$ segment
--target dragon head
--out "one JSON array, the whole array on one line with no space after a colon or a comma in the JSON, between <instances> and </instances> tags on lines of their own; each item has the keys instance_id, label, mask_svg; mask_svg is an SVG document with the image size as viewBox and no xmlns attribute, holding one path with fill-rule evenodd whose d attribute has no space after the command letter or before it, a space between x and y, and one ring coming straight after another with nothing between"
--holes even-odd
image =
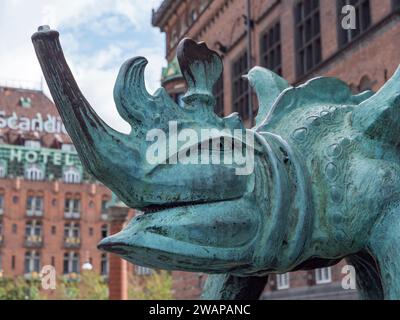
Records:
<instances>
[{"instance_id":1,"label":"dragon head","mask_svg":"<svg viewBox=\"0 0 400 320\"><path fill-rule=\"evenodd\" d=\"M184 99L185 107L178 106L162 88L152 95L145 90L144 71L147 61L141 57L130 59L121 67L114 90L114 98L119 113L132 127L130 134L123 134L112 129L98 117L80 91L65 60L59 40L58 32L42 26L32 38L43 71L56 105L84 165L91 174L106 185L129 207L143 211L144 215L135 218L119 233L103 240L98 247L103 250L115 253L133 263L155 268L224 273L232 271L251 272L260 268L255 248L256 238L263 236L263 208L268 207L268 192L265 188L266 175L260 173L267 164L259 157L262 147L245 128L237 113L223 119L214 114L215 99L212 93L213 87L221 75L223 69L221 57L204 44L185 39L180 43L178 50L178 60L188 88Z\"/></svg>"}]
</instances>

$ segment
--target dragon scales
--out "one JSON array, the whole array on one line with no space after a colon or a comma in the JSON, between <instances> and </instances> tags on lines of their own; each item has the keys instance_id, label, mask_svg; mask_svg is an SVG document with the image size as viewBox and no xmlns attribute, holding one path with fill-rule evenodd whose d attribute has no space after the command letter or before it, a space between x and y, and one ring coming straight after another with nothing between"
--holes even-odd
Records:
<instances>
[{"instance_id":1,"label":"dragon scales","mask_svg":"<svg viewBox=\"0 0 400 320\"><path fill-rule=\"evenodd\" d=\"M144 211L144 215L135 218L119 233L101 241L99 249L117 254L132 263L152 268L209 273L203 296L207 299L258 299L270 274L332 266L345 257L356 269L358 288L363 299L400 299L400 153L398 147L400 140L400 69L376 94L369 91L354 96L347 85L338 79L323 77L314 79L298 87L292 87L283 79L269 70L255 66L246 77L258 95L259 109L256 126L247 131L237 114L221 119L213 111L215 100L211 90L223 71L221 58L204 44L185 39L180 43L177 54L182 72L188 86L184 108L178 106L162 88L152 95L145 90L144 79L145 58L139 57L128 60L121 68L114 90L114 97L118 112L131 126L131 133L125 134L115 131L99 118L80 91L66 62L59 40L59 33L42 26L32 38L36 52L55 103L85 167L97 179L107 186L130 207ZM149 164L144 155L149 146L145 133L154 128L167 130L170 121L176 121L178 130L186 128L198 133L202 128L251 132L255 138L252 146L233 136L234 142L254 151L254 171L247 175L236 175L235 164Z\"/></svg>"}]
</instances>

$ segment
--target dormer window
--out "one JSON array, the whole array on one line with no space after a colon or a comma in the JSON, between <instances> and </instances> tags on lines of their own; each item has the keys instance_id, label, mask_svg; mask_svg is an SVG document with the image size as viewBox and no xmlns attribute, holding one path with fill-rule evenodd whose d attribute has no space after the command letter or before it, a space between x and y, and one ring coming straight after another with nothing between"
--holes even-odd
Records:
<instances>
[{"instance_id":1,"label":"dormer window","mask_svg":"<svg viewBox=\"0 0 400 320\"><path fill-rule=\"evenodd\" d=\"M35 149L40 149L41 147L41 142L38 140L27 140L24 142L24 146L28 148Z\"/></svg>"},{"instance_id":2,"label":"dormer window","mask_svg":"<svg viewBox=\"0 0 400 320\"><path fill-rule=\"evenodd\" d=\"M19 101L20 106L22 106L24 108L30 108L32 104L32 102L30 98L25 97L21 97Z\"/></svg>"},{"instance_id":3,"label":"dormer window","mask_svg":"<svg viewBox=\"0 0 400 320\"><path fill-rule=\"evenodd\" d=\"M81 174L79 170L77 168L73 167L70 167L66 169L63 174L63 181L66 183L74 184L78 184L81 183Z\"/></svg>"},{"instance_id":4,"label":"dormer window","mask_svg":"<svg viewBox=\"0 0 400 320\"><path fill-rule=\"evenodd\" d=\"M40 181L44 179L44 173L42 169L39 165L35 164L30 164L26 166L25 171L25 178L28 180L36 181Z\"/></svg>"}]
</instances>

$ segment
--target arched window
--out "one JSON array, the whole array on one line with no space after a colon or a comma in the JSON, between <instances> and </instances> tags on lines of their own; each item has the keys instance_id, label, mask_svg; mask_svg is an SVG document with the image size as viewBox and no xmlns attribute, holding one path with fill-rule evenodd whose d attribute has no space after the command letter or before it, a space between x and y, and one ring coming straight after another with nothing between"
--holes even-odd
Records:
<instances>
[{"instance_id":1,"label":"arched window","mask_svg":"<svg viewBox=\"0 0 400 320\"><path fill-rule=\"evenodd\" d=\"M39 273L40 271L40 253L35 251L29 251L25 253L25 262L24 264L25 274L33 273L34 272Z\"/></svg>"},{"instance_id":2,"label":"arched window","mask_svg":"<svg viewBox=\"0 0 400 320\"><path fill-rule=\"evenodd\" d=\"M36 181L40 181L44 179L44 175L43 171L39 165L35 164L30 164L29 166L28 164L25 170L25 177L27 180Z\"/></svg>"},{"instance_id":3,"label":"arched window","mask_svg":"<svg viewBox=\"0 0 400 320\"><path fill-rule=\"evenodd\" d=\"M64 183L77 184L81 183L81 175L78 169L73 167L70 167L64 171L63 178Z\"/></svg>"}]
</instances>

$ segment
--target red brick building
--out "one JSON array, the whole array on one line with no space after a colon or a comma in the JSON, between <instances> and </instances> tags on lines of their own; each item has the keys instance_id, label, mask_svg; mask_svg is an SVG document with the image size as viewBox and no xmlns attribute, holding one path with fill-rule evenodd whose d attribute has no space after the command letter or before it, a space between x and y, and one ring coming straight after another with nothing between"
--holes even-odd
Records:
<instances>
[{"instance_id":1,"label":"red brick building","mask_svg":"<svg viewBox=\"0 0 400 320\"><path fill-rule=\"evenodd\" d=\"M111 199L111 192L93 179L84 171L72 143L65 130L53 103L40 91L4 88L0 89L0 240L0 269L4 277L24 276L28 278L36 276L44 265L54 265L59 276L74 277L79 274L84 263L90 262L97 273L104 275L108 273L108 257L96 249L96 245L108 232L106 203Z\"/></svg>"},{"instance_id":2,"label":"red brick building","mask_svg":"<svg viewBox=\"0 0 400 320\"><path fill-rule=\"evenodd\" d=\"M393 73L400 62L399 44L400 18L399 12L400 1L396 0L202 0L196 1L174 0L165 0L153 14L152 21L153 25L159 27L166 36L166 57L169 64L162 72L162 84L178 103L186 89L175 56L178 42L185 37L206 42L208 46L221 54L224 62L224 74L213 90L217 100L216 113L227 115L233 112L239 112L244 120L248 120L250 89L241 77L253 66L258 65L266 67L280 74L294 85L300 84L313 77L321 75L338 77L350 84L355 93L369 89L378 90ZM273 277L266 289L264 298L355 298L355 292L341 290L340 282L343 277L340 265L329 269L296 273ZM356 29L346 31L342 26L343 17L342 8L349 4L355 8ZM197 275L192 275L192 286L186 288L192 298L199 293ZM251 53L247 48L251 39ZM258 104L254 102L254 114ZM176 286L182 286L181 282L176 282ZM250 2L250 11L246 6Z\"/></svg>"},{"instance_id":3,"label":"red brick building","mask_svg":"<svg viewBox=\"0 0 400 320\"><path fill-rule=\"evenodd\" d=\"M97 243L109 234L109 225L107 204L111 198L111 191L91 177L83 168L71 140L67 134L53 102L40 91L4 87L0 87L0 276L9 278L22 276L28 279L37 277L43 266L50 265L55 267L57 276L62 276L68 280L76 278L82 270L83 264L91 263L94 272L107 277L109 269L108 255L97 250ZM134 211L129 210L129 217L133 217ZM133 265L128 272L135 272Z\"/></svg>"}]
</instances>

